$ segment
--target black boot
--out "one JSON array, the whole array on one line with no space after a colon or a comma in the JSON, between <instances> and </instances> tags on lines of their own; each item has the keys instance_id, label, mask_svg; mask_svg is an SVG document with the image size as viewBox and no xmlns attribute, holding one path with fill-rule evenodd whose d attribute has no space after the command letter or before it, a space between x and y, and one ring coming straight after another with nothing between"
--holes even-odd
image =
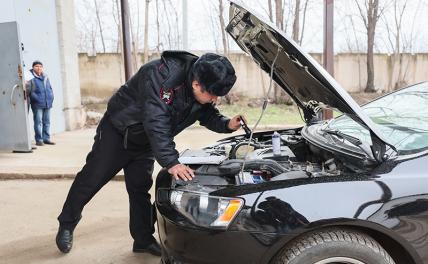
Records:
<instances>
[{"instance_id":1,"label":"black boot","mask_svg":"<svg viewBox=\"0 0 428 264\"><path fill-rule=\"evenodd\" d=\"M145 246L142 246L137 243L134 240L133 247L133 252L138 253L147 253L151 254L155 256L161 256L161 249L157 241L155 239L155 241Z\"/></svg>"},{"instance_id":2,"label":"black boot","mask_svg":"<svg viewBox=\"0 0 428 264\"><path fill-rule=\"evenodd\" d=\"M59 250L64 253L68 253L71 250L73 242L73 232L72 230L61 227L60 226L56 237L56 243Z\"/></svg>"}]
</instances>

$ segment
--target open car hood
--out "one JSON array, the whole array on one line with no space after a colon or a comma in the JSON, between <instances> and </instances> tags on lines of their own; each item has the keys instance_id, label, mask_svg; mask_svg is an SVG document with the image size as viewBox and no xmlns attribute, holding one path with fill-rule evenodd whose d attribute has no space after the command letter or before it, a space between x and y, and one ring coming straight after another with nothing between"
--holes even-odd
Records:
<instances>
[{"instance_id":1,"label":"open car hood","mask_svg":"<svg viewBox=\"0 0 428 264\"><path fill-rule=\"evenodd\" d=\"M311 117L315 117L318 109L323 108L335 109L346 114L369 130L372 138L372 147L374 159L381 161L385 153L386 145L390 145L394 149L382 136L377 127L345 90L336 82L332 76L309 55L305 52L292 40L285 36L284 32L249 8L240 0L230 0L229 23L226 30L242 50L249 54L262 69L269 74L273 63L278 53L273 72L273 80L289 94L299 107L304 110L306 122L310 121Z\"/></svg>"}]
</instances>

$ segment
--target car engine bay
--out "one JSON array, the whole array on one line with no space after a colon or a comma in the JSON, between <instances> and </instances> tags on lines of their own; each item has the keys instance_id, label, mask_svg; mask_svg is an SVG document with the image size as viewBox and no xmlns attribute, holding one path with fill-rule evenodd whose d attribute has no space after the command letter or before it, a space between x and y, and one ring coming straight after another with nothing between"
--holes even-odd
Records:
<instances>
[{"instance_id":1,"label":"car engine bay","mask_svg":"<svg viewBox=\"0 0 428 264\"><path fill-rule=\"evenodd\" d=\"M351 173L361 172L360 168L345 158L341 158L334 154L311 144L300 134L301 129L291 129L279 131L281 142L280 153L274 154L272 143L273 131L256 133L250 143L248 136L244 135L223 139L215 144L200 150L184 150L180 156L180 162L188 165L194 170L197 177L193 180L202 185L230 185L257 184L272 181L276 181L327 176L331 177Z\"/></svg>"},{"instance_id":2,"label":"car engine bay","mask_svg":"<svg viewBox=\"0 0 428 264\"><path fill-rule=\"evenodd\" d=\"M263 116L269 102L268 97L272 88L275 65L278 58L282 51L281 45L276 44L277 50L270 66L270 79L269 88L265 98L260 116L252 130L246 125L245 119L241 116L240 124L246 135L232 137L221 140L215 144L200 150L185 150L180 155L180 163L189 165L193 169L197 177L187 183L181 180L174 181L177 185L202 186L259 184L267 182L320 177L329 177L338 176L348 173L358 173L366 171L371 166L341 152L337 153L310 142L302 136L302 128L254 133ZM306 124L311 125L317 122L317 113L326 105L321 102L312 101L304 102L297 101L303 109Z\"/></svg>"}]
</instances>

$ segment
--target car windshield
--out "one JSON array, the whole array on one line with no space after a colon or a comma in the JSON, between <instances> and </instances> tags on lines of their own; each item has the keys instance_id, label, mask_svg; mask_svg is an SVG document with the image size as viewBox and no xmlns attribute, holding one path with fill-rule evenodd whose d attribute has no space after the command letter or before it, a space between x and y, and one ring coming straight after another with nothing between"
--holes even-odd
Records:
<instances>
[{"instance_id":1,"label":"car windshield","mask_svg":"<svg viewBox=\"0 0 428 264\"><path fill-rule=\"evenodd\" d=\"M387 95L367 104L362 107L364 113L371 118L374 123L378 125L383 137L398 150L399 154L410 154L419 152L428 149L428 83L421 83L395 92ZM330 129L337 130L345 134L358 138L363 142L369 145L372 144L369 132L366 128L356 122L345 114L332 120L327 127Z\"/></svg>"}]
</instances>

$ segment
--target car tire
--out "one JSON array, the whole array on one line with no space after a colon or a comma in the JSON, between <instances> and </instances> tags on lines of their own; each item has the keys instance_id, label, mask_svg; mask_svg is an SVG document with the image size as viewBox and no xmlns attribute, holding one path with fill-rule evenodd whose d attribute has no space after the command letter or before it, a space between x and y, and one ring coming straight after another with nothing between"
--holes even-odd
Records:
<instances>
[{"instance_id":1,"label":"car tire","mask_svg":"<svg viewBox=\"0 0 428 264\"><path fill-rule=\"evenodd\" d=\"M289 245L282 249L271 263L278 264L338 264L342 263L351 264L396 264L391 257L379 243L369 236L360 232L348 229L331 229L329 230L322 230L305 235L295 240Z\"/></svg>"}]
</instances>

